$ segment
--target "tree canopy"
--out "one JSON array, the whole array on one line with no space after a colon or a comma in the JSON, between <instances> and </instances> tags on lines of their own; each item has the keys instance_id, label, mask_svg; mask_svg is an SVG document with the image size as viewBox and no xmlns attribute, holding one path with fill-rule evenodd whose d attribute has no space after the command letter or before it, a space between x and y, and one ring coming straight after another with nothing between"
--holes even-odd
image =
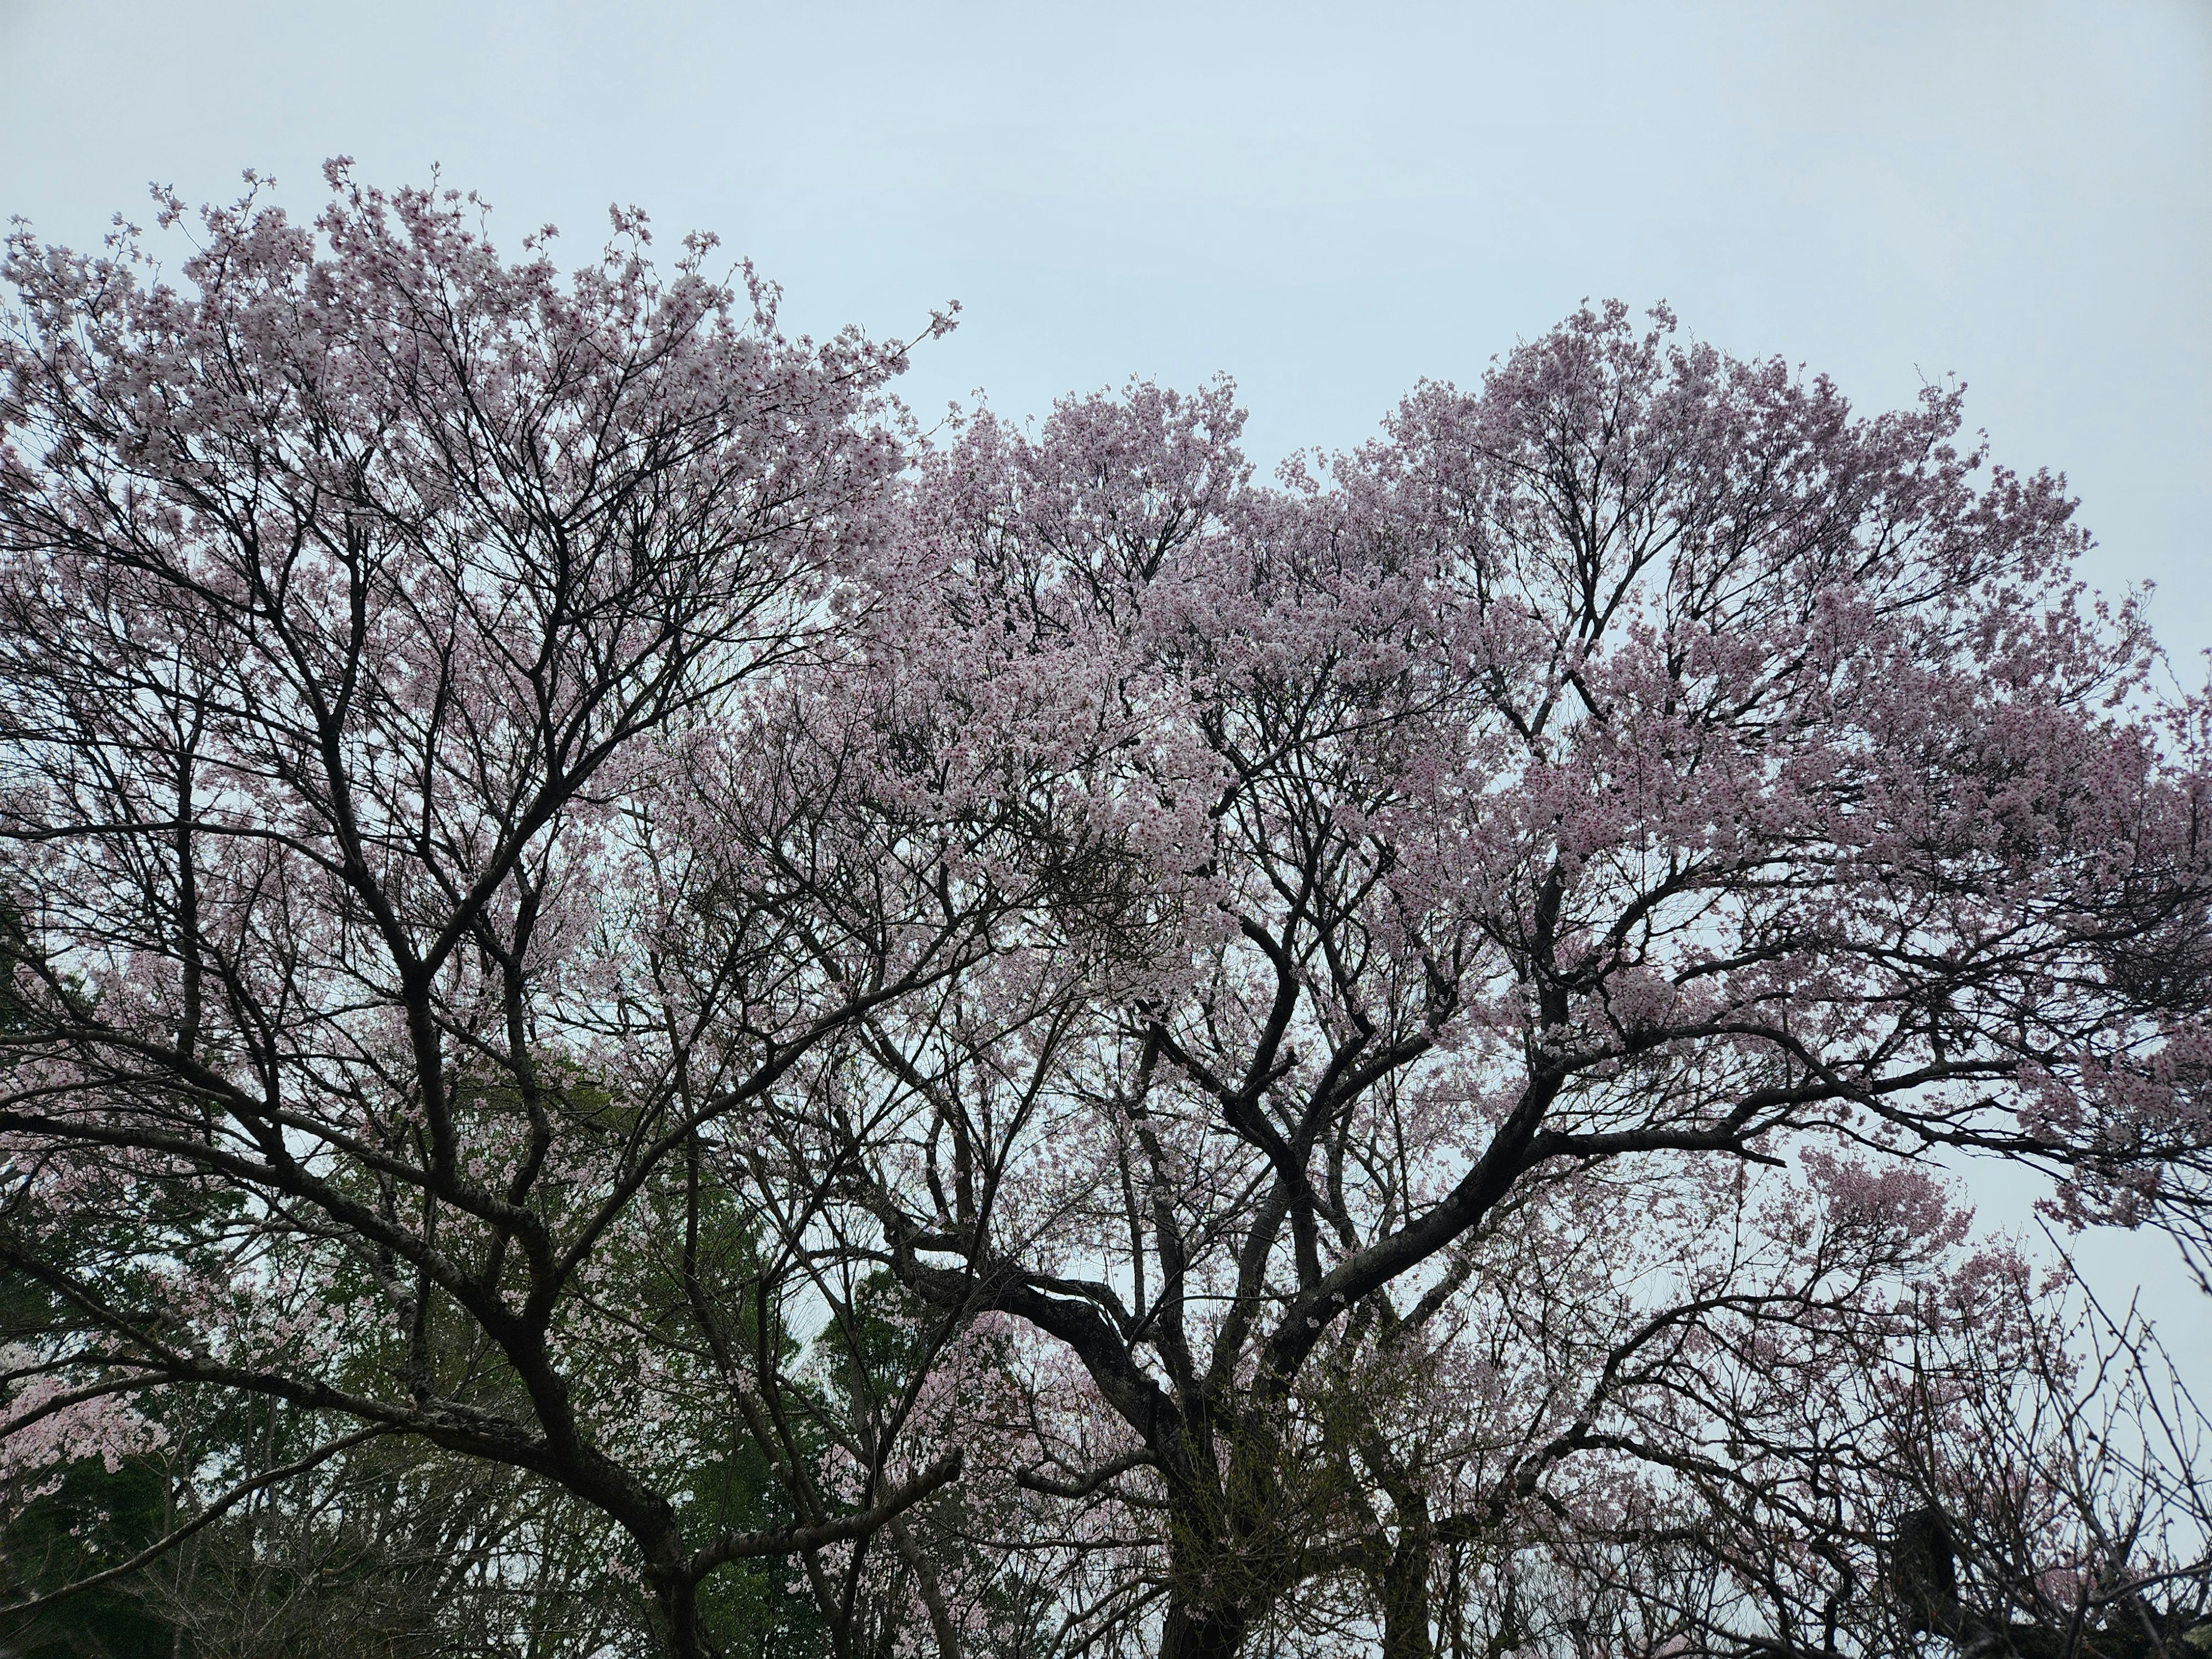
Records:
<instances>
[{"instance_id":1,"label":"tree canopy","mask_svg":"<svg viewBox=\"0 0 2212 1659\"><path fill-rule=\"evenodd\" d=\"M773 290L696 237L665 270L630 212L599 260L564 274L543 234L503 261L473 198L367 188L341 163L312 226L257 198L206 212L174 283L125 228L94 258L12 237L0 373L0 1268L7 1275L0 1448L15 1624L36 1633L95 1603L210 1652L336 1652L995 1654L1881 1654L1931 1635L1967 1651L2168 1655L2209 1610L2201 1420L2142 1325L1973 1224L1948 1170L1980 1155L2041 1171L2058 1221L2164 1226L2201 1248L2212 1197L2212 710L2172 685L2137 606L2089 594L2063 482L1992 463L1949 386L1869 418L1826 380L1685 337L1668 312L1585 306L1464 390L1425 382L1364 448L1254 478L1230 386L1069 398L1032 428L977 410L922 435L887 393L907 346L781 333Z\"/></svg>"}]
</instances>

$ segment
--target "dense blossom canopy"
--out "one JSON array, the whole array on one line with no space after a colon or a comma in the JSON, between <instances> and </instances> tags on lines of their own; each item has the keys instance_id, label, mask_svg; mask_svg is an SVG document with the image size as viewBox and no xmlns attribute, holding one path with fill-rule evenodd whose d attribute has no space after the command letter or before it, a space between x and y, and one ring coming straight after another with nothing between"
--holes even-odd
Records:
<instances>
[{"instance_id":1,"label":"dense blossom canopy","mask_svg":"<svg viewBox=\"0 0 2212 1659\"><path fill-rule=\"evenodd\" d=\"M164 1471L175 1517L139 1554L269 1559L285 1492L306 1492L287 1549L331 1517L428 1503L465 1469L520 1504L439 1592L473 1608L520 1588L645 1610L564 1639L700 1654L775 1628L833 1652L1257 1651L1880 1652L1927 1630L1971 1645L2028 1625L2172 1638L2203 1611L2204 1492L2129 1320L2082 1326L2018 1252L1979 1239L1929 1158L1989 1153L2042 1169L2065 1218L2198 1230L2212 1196L2212 840L2205 701L2177 696L2137 611L2084 591L2071 501L1961 441L1957 390L1868 419L1826 381L1683 339L1668 313L1584 307L1464 390L1423 384L1363 449L1255 480L1228 386L1068 400L1032 430L980 410L925 442L882 394L902 349L780 335L770 289L714 282L703 240L663 274L629 214L603 261L563 276L539 238L508 265L456 194L368 191L340 167L313 228L253 202L210 213L174 287L122 235L97 259L12 240L17 311L0 349L0 1128L10 1294L0 1476L27 1515L88 1461ZM471 1640L515 1651L530 1620L490 1611ZM90 1539L88 1570L137 1560Z\"/></svg>"}]
</instances>

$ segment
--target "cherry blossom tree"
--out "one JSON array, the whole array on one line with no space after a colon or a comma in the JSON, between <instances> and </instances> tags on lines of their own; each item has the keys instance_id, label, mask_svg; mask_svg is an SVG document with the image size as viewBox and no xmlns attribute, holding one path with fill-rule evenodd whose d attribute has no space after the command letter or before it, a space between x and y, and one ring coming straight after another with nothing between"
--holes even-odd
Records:
<instances>
[{"instance_id":1,"label":"cherry blossom tree","mask_svg":"<svg viewBox=\"0 0 2212 1659\"><path fill-rule=\"evenodd\" d=\"M835 1288L721 1185L716 1123L757 1109L863 1012L957 974L1036 894L982 883L962 896L879 879L870 902L843 884L887 820L860 801L801 858L741 857L706 806L778 766L748 708L843 626L833 590L879 540L900 451L882 388L902 349L782 337L769 289L712 281L703 240L657 270L641 217L619 212L605 258L562 278L540 237L505 264L456 192L368 191L334 164L331 204L310 228L254 199L203 215L197 250L169 283L127 227L91 259L13 237L7 263L19 304L0 356L0 799L11 1008L0 1117L8 1179L0 1260L52 1309L7 1353L6 1475L25 1493L75 1457L155 1452L204 1395L258 1397L289 1413L284 1452L191 1461L170 1546L267 1490L392 1435L525 1472L610 1518L672 1652L698 1651L701 1584L734 1562L802 1560L831 1614L851 1598L824 1561L954 1474L957 1459L904 1468L896 1400L844 1437L842 1469L827 1468L823 1395L795 1378L787 1297L835 1310ZM822 799L787 787L746 797L744 848L795 851ZM738 1449L767 1457L775 1478L763 1503L721 1504L707 1471Z\"/></svg>"},{"instance_id":2,"label":"cherry blossom tree","mask_svg":"<svg viewBox=\"0 0 2212 1659\"><path fill-rule=\"evenodd\" d=\"M1060 701L1059 741L1085 749L1111 799L1203 824L1156 855L1155 902L1177 910L1183 953L1078 1020L1024 1030L868 1014L906 1153L872 1164L886 1265L933 1305L1001 1314L1079 1365L1097 1416L1024 1481L1073 1501L1114 1491L1161 1517L1119 1593L1157 1597L1163 1654L1225 1655L1342 1558L1346 1483L1376 1520L1357 1552L1396 1654L1429 1651L1433 1487L1400 1469L1384 1424L1361 1416L1510 1261L1505 1290L1455 1343L1484 1356L1528 1425L1447 1530L1502 1527L1601 1455L1684 1455L1620 1425L1626 1374L1688 1365L1703 1346L1779 1354L1774 1326L1874 1315L1809 1237L1758 1287L1686 1280L1679 1303L1566 1292L1577 1271L1536 1222L1550 1205L1592 1217L1559 1236L1632 1255L1643 1218L1689 1204L1716 1227L1733 1211L1710 1195L1765 1165L1823 1169L1834 1206L1896 1207L1892 1174L1936 1149L2017 1158L2051 1172L2080 1216L2201 1215L2212 1134L2197 1094L2209 972L2203 702L2155 700L2156 653L2135 607L2093 602L2072 573L2084 539L2057 479L2015 475L1958 442L1960 396L1939 387L1905 413L1856 418L1833 386L1636 327L1619 306L1582 312L1502 362L1476 393L1425 385L1362 453L1253 488L1227 390L1069 401L1030 437L982 415L927 465L910 538L940 562L875 644L887 677L928 679L951 731L1012 685ZM1600 1354L1595 1395L1575 1399L1575 1352Z\"/></svg>"},{"instance_id":3,"label":"cherry blossom tree","mask_svg":"<svg viewBox=\"0 0 2212 1659\"><path fill-rule=\"evenodd\" d=\"M279 1490L336 1489L400 1443L598 1524L667 1652L708 1651L718 1585L804 1593L831 1653L1362 1650L1871 1651L1911 1621L1963 1636L1971 1595L1899 1591L1899 1516L1936 1516L1969 1591L2020 1582L2106 1620L2187 1570L2185 1445L2136 1486L2183 1517L2156 1576L2080 1541L2124 1511L2107 1469L2057 1455L2033 1410L2073 1387L2051 1319L1922 1165L1930 1155L2004 1157L2049 1173L2062 1218L2201 1226L2212 1194L2204 1012L2212 980L2205 703L2167 697L2137 609L2091 599L2063 489L1960 447L1956 392L1868 420L1828 385L1585 308L1463 392L1424 385L1364 450L1255 483L1228 387L1068 401L1033 434L981 413L928 446L887 398L902 347L784 338L767 287L714 281L702 240L664 272L628 212L604 258L564 277L541 237L503 262L467 198L357 186L342 164L313 227L255 201L210 213L173 286L125 228L99 258L11 241L17 309L0 356L1 1261L24 1307L1 1372L0 1478L22 1500L88 1464L167 1459L174 1519L118 1577ZM195 1426L244 1401L273 1427L216 1443ZM1974 1447L2033 1476L1975 1486Z\"/></svg>"}]
</instances>

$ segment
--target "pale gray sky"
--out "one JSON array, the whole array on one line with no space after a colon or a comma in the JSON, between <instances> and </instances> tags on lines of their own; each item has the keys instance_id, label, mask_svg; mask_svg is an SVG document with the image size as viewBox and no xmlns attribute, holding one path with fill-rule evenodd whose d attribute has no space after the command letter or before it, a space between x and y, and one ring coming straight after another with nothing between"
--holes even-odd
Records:
<instances>
[{"instance_id":1,"label":"pale gray sky","mask_svg":"<svg viewBox=\"0 0 2212 1659\"><path fill-rule=\"evenodd\" d=\"M2159 631L2193 679L2212 626L2212 0L1645 0L1443 4L869 4L495 3L489 0L0 0L0 206L54 240L91 244L118 208L143 217L149 179L197 199L232 195L242 167L276 173L284 201L311 210L324 157L349 152L372 182L420 181L434 162L495 204L507 246L544 221L562 225L573 257L597 245L612 199L647 208L665 238L708 228L786 286L794 325L911 333L947 298L966 305L959 332L921 352L903 394L925 412L979 386L1014 416L1139 373L1183 385L1225 370L1242 386L1255 456L1358 442L1418 376L1474 381L1488 359L1593 295L1672 302L1688 328L1739 354L1779 353L1832 374L1867 408L1905 402L1923 378L1958 374L2003 460L2067 471L2100 543L2090 574L2106 590L2155 579ZM2106 1239L2089 1252L2108 1286L2148 1277L2179 1323L2204 1322L2155 1246Z\"/></svg>"}]
</instances>

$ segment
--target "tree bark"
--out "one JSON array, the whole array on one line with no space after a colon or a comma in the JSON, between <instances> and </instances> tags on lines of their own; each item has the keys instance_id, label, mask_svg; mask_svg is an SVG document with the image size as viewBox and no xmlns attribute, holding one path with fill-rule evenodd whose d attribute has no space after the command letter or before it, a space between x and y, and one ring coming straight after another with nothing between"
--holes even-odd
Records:
<instances>
[{"instance_id":1,"label":"tree bark","mask_svg":"<svg viewBox=\"0 0 2212 1659\"><path fill-rule=\"evenodd\" d=\"M1249 1610L1243 1607L1194 1603L1178 1597L1171 1599L1162 1637L1159 1659L1234 1659L1249 1626Z\"/></svg>"},{"instance_id":2,"label":"tree bark","mask_svg":"<svg viewBox=\"0 0 2212 1659\"><path fill-rule=\"evenodd\" d=\"M698 1621L697 1585L689 1574L679 1571L653 1574L652 1607L655 1638L672 1659L708 1659Z\"/></svg>"},{"instance_id":3,"label":"tree bark","mask_svg":"<svg viewBox=\"0 0 2212 1659\"><path fill-rule=\"evenodd\" d=\"M1402 1525L1396 1546L1370 1575L1370 1583L1382 1612L1384 1631L1380 1659L1434 1659L1428 1578L1433 1539L1427 1526Z\"/></svg>"}]
</instances>

